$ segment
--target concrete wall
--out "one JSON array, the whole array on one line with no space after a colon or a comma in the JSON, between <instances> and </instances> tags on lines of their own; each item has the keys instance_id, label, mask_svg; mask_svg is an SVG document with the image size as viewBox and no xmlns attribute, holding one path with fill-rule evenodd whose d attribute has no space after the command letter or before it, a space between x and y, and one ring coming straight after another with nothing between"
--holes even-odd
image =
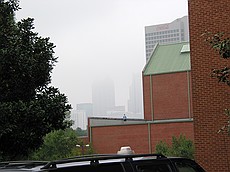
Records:
<instances>
[{"instance_id":1,"label":"concrete wall","mask_svg":"<svg viewBox=\"0 0 230 172\"><path fill-rule=\"evenodd\" d=\"M221 59L216 51L212 50L204 41L205 38L200 36L206 30L214 33L219 32L225 32L229 33L230 29L230 5L229 0L189 0L189 13L190 35L190 45L191 53L190 51L192 74L193 105L194 127L194 135L196 150L196 160L209 172L230 172L230 136L228 136L226 132L219 134L217 132L226 122L226 117L224 113L224 108L230 108L230 87L227 86L210 77L210 73L212 69L226 66L230 66L230 60Z\"/></svg>"}]
</instances>

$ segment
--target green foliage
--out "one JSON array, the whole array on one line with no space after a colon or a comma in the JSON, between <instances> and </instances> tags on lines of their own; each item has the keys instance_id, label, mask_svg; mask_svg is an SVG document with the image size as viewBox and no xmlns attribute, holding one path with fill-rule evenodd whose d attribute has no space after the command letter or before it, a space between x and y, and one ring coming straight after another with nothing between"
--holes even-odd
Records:
<instances>
[{"instance_id":1,"label":"green foliage","mask_svg":"<svg viewBox=\"0 0 230 172\"><path fill-rule=\"evenodd\" d=\"M161 140L156 146L156 153L159 153L165 155L170 155L170 149L169 145L165 142Z\"/></svg>"},{"instance_id":2,"label":"green foliage","mask_svg":"<svg viewBox=\"0 0 230 172\"><path fill-rule=\"evenodd\" d=\"M41 147L31 155L30 159L37 160L48 160L48 161L52 160L56 160L65 158L69 158L75 156L91 154L95 153L91 145L84 145L83 141L79 139L76 133L73 129L67 129L65 130L59 130L53 131L49 133L44 137L44 141ZM81 147L80 148L75 145L81 145Z\"/></svg>"},{"instance_id":3,"label":"green foliage","mask_svg":"<svg viewBox=\"0 0 230 172\"><path fill-rule=\"evenodd\" d=\"M211 47L212 48L218 51L221 58L227 59L230 58L230 38L229 34L223 33L221 32L214 34L210 32L206 32L202 35L205 36L207 36L206 37L205 41L208 42ZM227 66L221 69L213 69L211 75L212 77L217 78L219 82L222 82L230 86L230 66ZM227 124L223 126L219 131L218 129L218 133L225 131L227 131L230 136L230 109L225 109L225 111L224 112L228 119L227 122Z\"/></svg>"},{"instance_id":4,"label":"green foliage","mask_svg":"<svg viewBox=\"0 0 230 172\"><path fill-rule=\"evenodd\" d=\"M160 153L167 156L171 156L184 157L192 159L194 158L194 147L193 143L190 139L186 139L186 137L182 135L180 135L177 139L174 135L172 138L172 145L168 145L166 142L162 141L159 142L156 146L156 153Z\"/></svg>"},{"instance_id":5,"label":"green foliage","mask_svg":"<svg viewBox=\"0 0 230 172\"><path fill-rule=\"evenodd\" d=\"M218 130L218 133L222 133L221 132L227 131L228 135L230 135L230 109L225 109L225 111L224 112L228 119L227 122L228 123L222 126L224 127L220 127L222 128Z\"/></svg>"},{"instance_id":6,"label":"green foliage","mask_svg":"<svg viewBox=\"0 0 230 172\"><path fill-rule=\"evenodd\" d=\"M78 154L76 146L79 142L75 131L71 129L67 129L65 130L59 130L53 131L47 134L44 138L44 142L42 146L32 155L32 159L39 160L54 160L66 158L70 157L75 156Z\"/></svg>"},{"instance_id":7,"label":"green foliage","mask_svg":"<svg viewBox=\"0 0 230 172\"><path fill-rule=\"evenodd\" d=\"M60 93L58 89L50 86L52 69L57 61L57 59L54 55L54 44L49 42L49 38L45 38L39 37L37 33L33 32L33 19L29 18L16 22L14 16L15 11L19 9L19 5L17 0L10 0L8 1L0 0L0 144L0 160L9 160L26 159L28 154L42 144L42 138L48 133L53 130L63 129L67 128L72 124L68 117L71 106L68 104L66 95Z\"/></svg>"},{"instance_id":8,"label":"green foliage","mask_svg":"<svg viewBox=\"0 0 230 172\"><path fill-rule=\"evenodd\" d=\"M218 51L220 56L223 58L230 58L230 38L228 37L224 37L226 34L222 32L221 32L214 34L210 32L206 32L202 35L205 36L206 36L206 40L210 45L212 48Z\"/></svg>"},{"instance_id":9,"label":"green foliage","mask_svg":"<svg viewBox=\"0 0 230 172\"><path fill-rule=\"evenodd\" d=\"M210 32L206 32L202 35L206 37L205 41L208 42L211 47L212 48L219 52L220 57L227 59L230 58L230 39L228 35L224 33L218 33L214 34ZM228 66L225 67L221 69L213 69L211 75L212 77L217 78L219 82L222 82L230 86L230 80L229 76L230 72L230 67Z\"/></svg>"}]
</instances>

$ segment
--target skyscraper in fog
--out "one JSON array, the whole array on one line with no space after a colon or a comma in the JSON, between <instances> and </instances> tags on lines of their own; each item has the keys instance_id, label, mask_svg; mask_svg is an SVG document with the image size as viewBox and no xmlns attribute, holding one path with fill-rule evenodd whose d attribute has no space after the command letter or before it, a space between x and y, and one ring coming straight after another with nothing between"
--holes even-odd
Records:
<instances>
[{"instance_id":1,"label":"skyscraper in fog","mask_svg":"<svg viewBox=\"0 0 230 172\"><path fill-rule=\"evenodd\" d=\"M134 115L133 116L133 117L137 117L141 118L143 113L143 107L142 89L141 76L137 75L133 75L132 83L130 87L129 88L129 93L128 108L128 112Z\"/></svg>"},{"instance_id":2,"label":"skyscraper in fog","mask_svg":"<svg viewBox=\"0 0 230 172\"><path fill-rule=\"evenodd\" d=\"M92 86L92 96L93 112L93 116L106 116L107 112L114 108L115 106L115 91L114 82L110 79L106 79L94 82Z\"/></svg>"},{"instance_id":3,"label":"skyscraper in fog","mask_svg":"<svg viewBox=\"0 0 230 172\"><path fill-rule=\"evenodd\" d=\"M74 122L73 126L71 127L74 129L78 128L78 127L84 130L88 128L87 127L88 117L91 117L92 115L92 103L80 103L82 104L77 104L77 108L76 110L72 110L71 113L71 118Z\"/></svg>"},{"instance_id":4,"label":"skyscraper in fog","mask_svg":"<svg viewBox=\"0 0 230 172\"><path fill-rule=\"evenodd\" d=\"M71 120L73 120L73 122L74 122L72 127L73 129L77 129L78 127L84 130L87 128L87 120L86 116L85 111L81 110L72 110L71 113Z\"/></svg>"},{"instance_id":5,"label":"skyscraper in fog","mask_svg":"<svg viewBox=\"0 0 230 172\"><path fill-rule=\"evenodd\" d=\"M81 111L79 110L81 110L85 112L86 118L91 117L93 115L92 104L93 103L79 103L81 104L77 104L77 110Z\"/></svg>"},{"instance_id":6,"label":"skyscraper in fog","mask_svg":"<svg viewBox=\"0 0 230 172\"><path fill-rule=\"evenodd\" d=\"M157 43L162 44L166 44L180 42L188 42L189 40L189 33L188 16L183 16L185 17L179 18L170 23L161 24L157 25L147 26L145 28L145 36L146 56L146 62L147 62L154 48L154 47Z\"/></svg>"}]
</instances>

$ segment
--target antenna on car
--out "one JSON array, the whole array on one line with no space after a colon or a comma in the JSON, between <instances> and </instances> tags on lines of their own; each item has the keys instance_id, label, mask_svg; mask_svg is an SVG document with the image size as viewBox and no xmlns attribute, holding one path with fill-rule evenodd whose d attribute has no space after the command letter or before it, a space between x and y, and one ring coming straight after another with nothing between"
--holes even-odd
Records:
<instances>
[{"instance_id":1,"label":"antenna on car","mask_svg":"<svg viewBox=\"0 0 230 172\"><path fill-rule=\"evenodd\" d=\"M117 154L122 155L130 155L135 154L134 150L132 150L130 146L124 146L122 147L121 147L119 151L118 150Z\"/></svg>"}]
</instances>

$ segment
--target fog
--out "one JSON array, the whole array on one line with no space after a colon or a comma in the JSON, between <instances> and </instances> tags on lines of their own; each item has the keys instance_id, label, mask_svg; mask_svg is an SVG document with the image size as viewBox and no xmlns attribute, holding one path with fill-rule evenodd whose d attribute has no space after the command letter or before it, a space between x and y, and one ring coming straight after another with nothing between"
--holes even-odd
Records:
<instances>
[{"instance_id":1,"label":"fog","mask_svg":"<svg viewBox=\"0 0 230 172\"><path fill-rule=\"evenodd\" d=\"M187 0L93 0L21 0L20 5L21 9L16 14L17 19L31 17L35 19L34 24L36 32L43 37L50 37L50 40L56 45L55 54L58 58L58 62L55 67L52 74L52 85L59 88L66 96L74 109L78 103L83 103L92 102L92 83L96 80L109 77L115 82L115 91L116 105L127 105L129 89L133 74L141 74L145 64L145 38L144 27L146 26L172 22L174 20L188 14Z\"/></svg>"}]
</instances>

